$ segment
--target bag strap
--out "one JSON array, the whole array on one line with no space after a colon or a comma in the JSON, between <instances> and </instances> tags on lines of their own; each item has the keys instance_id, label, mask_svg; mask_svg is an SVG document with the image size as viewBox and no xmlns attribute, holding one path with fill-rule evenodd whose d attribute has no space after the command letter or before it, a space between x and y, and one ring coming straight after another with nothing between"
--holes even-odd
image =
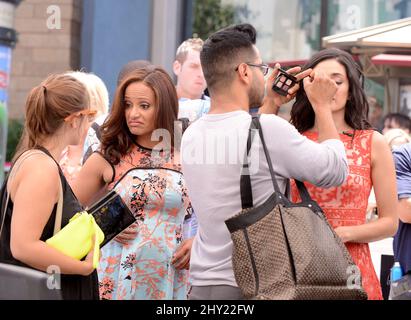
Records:
<instances>
[{"instance_id":1,"label":"bag strap","mask_svg":"<svg viewBox=\"0 0 411 320\"><path fill-rule=\"evenodd\" d=\"M243 168L249 168L248 156L251 149L252 133L253 131L258 130L259 135L263 148L266 160L268 164L271 177L275 192L281 194L279 186L276 178L271 159L265 141L260 121L259 119L260 115L253 117L250 125L247 143L247 147L244 159ZM242 209L245 209L253 207L253 202L251 181L249 172L245 175L243 170L240 180L240 189L242 204ZM303 182L295 180L298 191L303 203L304 202L311 202L312 200Z\"/></svg>"},{"instance_id":2,"label":"bag strap","mask_svg":"<svg viewBox=\"0 0 411 320\"><path fill-rule=\"evenodd\" d=\"M278 188L274 190L277 192L280 192L278 186L271 160L268 150L266 146L260 121L259 119L260 115L258 115L255 119L257 127L258 127L260 138L262 142L264 150L265 155L268 162L273 183L275 183L274 187L274 189L276 184ZM307 189L306 188L304 183L296 179L294 179L302 202L311 202L313 201Z\"/></svg>"},{"instance_id":3,"label":"bag strap","mask_svg":"<svg viewBox=\"0 0 411 320\"><path fill-rule=\"evenodd\" d=\"M251 122L250 126L247 140L246 151L244 154L244 158L241 172L240 183L240 191L242 206L243 209L249 208L253 207L253 202L252 189L249 168L249 160L248 158L252 143L255 133L253 122Z\"/></svg>"},{"instance_id":4,"label":"bag strap","mask_svg":"<svg viewBox=\"0 0 411 320\"><path fill-rule=\"evenodd\" d=\"M92 217L91 215L94 229L94 242L93 261L93 267L95 270L98 266L99 260L100 249L98 241L98 228L99 228L93 216Z\"/></svg>"},{"instance_id":5,"label":"bag strap","mask_svg":"<svg viewBox=\"0 0 411 320\"><path fill-rule=\"evenodd\" d=\"M265 143L262 129L261 124L259 120L259 116L257 117L256 118L256 123L259 129L259 132L261 140L263 145L266 158L268 162L269 168L270 166L270 171L273 181L277 184L277 188L279 187L278 186L272 164L268 150ZM296 179L294 179L302 202L311 202L313 201L304 183ZM280 192L278 191L276 190L276 192Z\"/></svg>"},{"instance_id":6,"label":"bag strap","mask_svg":"<svg viewBox=\"0 0 411 320\"><path fill-rule=\"evenodd\" d=\"M57 204L55 220L53 235L57 234L61 229L62 216L63 206L63 191L62 178L60 177L64 176L59 164L50 153L47 149L39 145L38 150L39 150L50 157L56 164L59 172L59 178L60 182L59 187L59 198Z\"/></svg>"},{"instance_id":7,"label":"bag strap","mask_svg":"<svg viewBox=\"0 0 411 320\"><path fill-rule=\"evenodd\" d=\"M34 155L43 154L50 156L48 152L47 153L42 150L34 149L35 150L30 150L20 155L20 156L11 168L7 179L5 182L5 191L7 194L5 205L2 214L2 219L0 227L0 238L1 236L4 225L6 213L8 205L10 198L10 194L7 190L7 186L9 182L13 179L24 161L28 158ZM57 233L61 228L62 213L63 203L63 193L61 180L60 175L60 171L59 174L60 181L59 188L59 197L57 205L56 215L53 235Z\"/></svg>"},{"instance_id":8,"label":"bag strap","mask_svg":"<svg viewBox=\"0 0 411 320\"><path fill-rule=\"evenodd\" d=\"M62 220L63 202L63 191L61 179L59 176L60 180L59 187L59 197L57 205L56 212L54 228L53 235L54 235L60 231L61 227Z\"/></svg>"},{"instance_id":9,"label":"bag strap","mask_svg":"<svg viewBox=\"0 0 411 320\"><path fill-rule=\"evenodd\" d=\"M1 236L4 224L7 208L9 200L9 194L6 189L7 197L4 209L2 215L2 219L0 227L0 239L1 237Z\"/></svg>"},{"instance_id":10,"label":"bag strap","mask_svg":"<svg viewBox=\"0 0 411 320\"><path fill-rule=\"evenodd\" d=\"M20 155L10 169L8 176L5 181L4 184L4 191L5 191L7 195L6 200L2 214L2 219L0 227L0 238L2 233L2 232L4 225L6 213L10 197L10 193L7 190L8 183L12 180L21 166L24 161L31 156L38 154L43 154L42 152L34 150L28 150Z\"/></svg>"},{"instance_id":11,"label":"bag strap","mask_svg":"<svg viewBox=\"0 0 411 320\"><path fill-rule=\"evenodd\" d=\"M258 130L260 138L263 148L266 160L268 163L270 173L274 188L275 192L280 193L280 189L276 178L271 159L265 141L261 125L259 120L260 116L258 115L259 116L253 118L253 121L257 130Z\"/></svg>"},{"instance_id":12,"label":"bag strap","mask_svg":"<svg viewBox=\"0 0 411 320\"><path fill-rule=\"evenodd\" d=\"M294 179L295 182L302 202L311 202L313 201L304 183L298 180Z\"/></svg>"}]
</instances>

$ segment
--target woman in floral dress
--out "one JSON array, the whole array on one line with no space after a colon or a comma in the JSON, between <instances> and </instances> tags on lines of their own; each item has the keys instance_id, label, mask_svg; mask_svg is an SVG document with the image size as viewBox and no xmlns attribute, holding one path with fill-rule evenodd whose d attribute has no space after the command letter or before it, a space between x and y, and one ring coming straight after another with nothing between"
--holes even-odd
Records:
<instances>
[{"instance_id":1,"label":"woman in floral dress","mask_svg":"<svg viewBox=\"0 0 411 320\"><path fill-rule=\"evenodd\" d=\"M190 254L189 249L181 261L174 261L173 256L182 241L182 228L184 219L191 209L181 170L178 152L174 148L174 123L177 115L178 101L173 83L165 71L159 68L152 67L133 71L122 81L117 89L112 111L102 127L101 151L91 155L84 165L74 186L75 191L80 201L85 204L91 204L94 195L104 190L117 190L138 221L102 249L99 271L100 295L101 299L186 299L188 285L186 268Z\"/></svg>"},{"instance_id":2,"label":"woman in floral dress","mask_svg":"<svg viewBox=\"0 0 411 320\"><path fill-rule=\"evenodd\" d=\"M313 68L312 77L304 79L304 87L300 88L291 112L291 121L298 130L311 140L322 142L321 138L318 134L317 122L311 105L317 103L317 96L323 93L311 91L311 82L316 81L326 81L333 80L336 91L330 102L333 106L331 112L341 139L345 146L349 169L349 174L344 184L336 188L322 189L306 183L307 188L311 196L323 209L327 218L348 249L362 276L362 284L370 299L382 299L381 287L373 266L368 243L386 238L394 235L398 225L395 174L392 156L388 145L382 135L372 129L367 120L368 110L368 103L361 82L361 71L359 67L348 53L337 49L327 49L318 53L311 58L304 68ZM374 187L379 214L378 219L366 224L366 216L368 199L372 185ZM294 200L297 200L295 185L292 189Z\"/></svg>"}]
</instances>

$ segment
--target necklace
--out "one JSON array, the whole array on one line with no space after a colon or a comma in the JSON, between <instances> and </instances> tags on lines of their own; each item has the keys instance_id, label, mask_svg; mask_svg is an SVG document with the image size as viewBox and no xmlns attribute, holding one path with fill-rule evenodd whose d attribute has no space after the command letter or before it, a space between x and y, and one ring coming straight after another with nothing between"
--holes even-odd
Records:
<instances>
[{"instance_id":1,"label":"necklace","mask_svg":"<svg viewBox=\"0 0 411 320\"><path fill-rule=\"evenodd\" d=\"M350 132L351 130L350 131L346 130L345 130L341 132L341 134L346 135L350 137L353 137L354 135L354 133Z\"/></svg>"}]
</instances>

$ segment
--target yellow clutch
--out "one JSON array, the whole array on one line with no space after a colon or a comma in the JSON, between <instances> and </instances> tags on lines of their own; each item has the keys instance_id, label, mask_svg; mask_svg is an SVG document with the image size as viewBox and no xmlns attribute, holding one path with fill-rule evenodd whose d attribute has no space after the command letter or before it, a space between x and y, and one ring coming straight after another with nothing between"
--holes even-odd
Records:
<instances>
[{"instance_id":1,"label":"yellow clutch","mask_svg":"<svg viewBox=\"0 0 411 320\"><path fill-rule=\"evenodd\" d=\"M99 245L104 241L104 234L95 221L93 216L85 211L78 213L71 218L68 224L52 237L46 240L46 243L68 256L80 260L86 256L90 251L93 245L92 240L95 233L95 239L93 257L93 267L97 269L99 258Z\"/></svg>"}]
</instances>

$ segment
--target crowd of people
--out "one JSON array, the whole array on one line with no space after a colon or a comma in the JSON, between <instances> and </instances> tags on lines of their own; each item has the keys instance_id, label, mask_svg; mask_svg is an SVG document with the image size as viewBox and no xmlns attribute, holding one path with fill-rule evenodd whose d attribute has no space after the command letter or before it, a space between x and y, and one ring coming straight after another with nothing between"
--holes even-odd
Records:
<instances>
[{"instance_id":1,"label":"crowd of people","mask_svg":"<svg viewBox=\"0 0 411 320\"><path fill-rule=\"evenodd\" d=\"M52 75L31 90L26 102L25 129L3 188L0 226L0 262L46 271L50 265L58 265L62 274L61 288L64 299L111 299L115 300L156 299L242 299L243 295L236 282L232 265L233 242L224 222L242 209L239 180L251 120L250 109L258 110L268 150L281 192L285 193L289 180L304 181L311 196L320 206L361 272L363 286L370 300L382 299L381 287L371 259L368 243L394 236L394 255L406 274L411 272L411 199L411 120L402 114L389 114L383 120L369 118L370 99L364 94L362 69L347 52L336 49L325 49L313 55L304 66L291 68L288 72L296 77L297 83L287 88L284 96L271 89L282 66L271 67L263 62L256 44L256 30L250 24L239 24L217 31L206 40L188 38L178 48L173 66L177 84L163 68L143 60L130 61L119 72L116 91L111 105L105 84L94 74L76 71ZM62 226L66 225L74 214L89 206L112 189L119 194L137 220L101 249L98 269L93 268L93 250L81 261L66 256L44 242L52 236L59 198L63 197ZM258 163L251 178L255 206L262 204L273 193L270 173L261 144L252 143L251 162ZM276 115L281 106L293 100L290 123ZM289 197L295 202L299 201L294 183ZM370 210L377 213L373 219L366 219Z\"/></svg>"}]
</instances>

